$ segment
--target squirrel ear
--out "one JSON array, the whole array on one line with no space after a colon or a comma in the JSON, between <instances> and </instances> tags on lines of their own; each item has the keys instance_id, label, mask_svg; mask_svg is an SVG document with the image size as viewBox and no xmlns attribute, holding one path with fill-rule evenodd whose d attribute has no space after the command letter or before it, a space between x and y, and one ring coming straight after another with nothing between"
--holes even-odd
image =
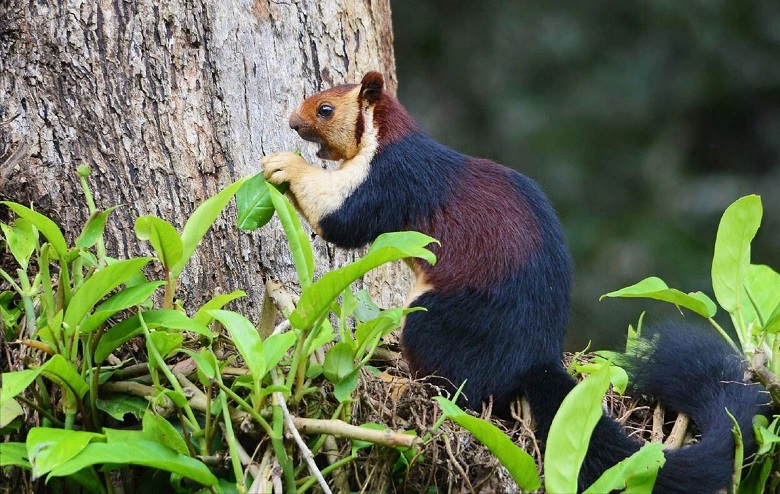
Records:
<instances>
[{"instance_id":1,"label":"squirrel ear","mask_svg":"<svg viewBox=\"0 0 780 494\"><path fill-rule=\"evenodd\" d=\"M360 97L372 104L376 102L380 98L384 84L384 80L382 74L378 72L373 71L365 74L361 83L361 88Z\"/></svg>"}]
</instances>

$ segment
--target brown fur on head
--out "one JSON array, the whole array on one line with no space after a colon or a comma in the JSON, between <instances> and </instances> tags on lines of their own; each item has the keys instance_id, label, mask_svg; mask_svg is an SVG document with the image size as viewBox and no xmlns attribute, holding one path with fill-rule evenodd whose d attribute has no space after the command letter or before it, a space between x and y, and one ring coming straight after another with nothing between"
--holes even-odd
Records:
<instances>
[{"instance_id":1,"label":"brown fur on head","mask_svg":"<svg viewBox=\"0 0 780 494\"><path fill-rule=\"evenodd\" d=\"M364 113L383 96L384 77L378 72L369 72L364 77L360 85L354 84L337 86L314 95L306 99L297 110L292 113L289 124L304 140L321 144L317 156L323 159L334 160L350 160L358 154L365 125Z\"/></svg>"}]
</instances>

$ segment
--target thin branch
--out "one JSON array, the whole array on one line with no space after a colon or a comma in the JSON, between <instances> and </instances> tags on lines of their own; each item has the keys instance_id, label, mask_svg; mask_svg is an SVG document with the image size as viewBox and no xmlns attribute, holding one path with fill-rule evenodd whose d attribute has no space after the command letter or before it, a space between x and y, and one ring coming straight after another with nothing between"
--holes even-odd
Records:
<instances>
[{"instance_id":1,"label":"thin branch","mask_svg":"<svg viewBox=\"0 0 780 494\"><path fill-rule=\"evenodd\" d=\"M281 392L274 392L273 395L277 405L282 410L285 424L288 430L292 435L300 450L304 459L306 462L312 475L316 478L325 494L333 494L329 487L317 465L311 452L306 444L301 437L295 425L294 420L290 413L285 401L284 396ZM275 384L279 384L281 382L275 369L271 369L272 378Z\"/></svg>"},{"instance_id":2,"label":"thin branch","mask_svg":"<svg viewBox=\"0 0 780 494\"><path fill-rule=\"evenodd\" d=\"M294 423L297 429L304 433L311 434L325 434L339 437L343 437L380 444L391 447L405 447L422 446L423 442L419 437L407 434L396 432L389 429L381 430L371 429L355 426L339 420L318 419L302 418L298 417L294 419Z\"/></svg>"}]
</instances>

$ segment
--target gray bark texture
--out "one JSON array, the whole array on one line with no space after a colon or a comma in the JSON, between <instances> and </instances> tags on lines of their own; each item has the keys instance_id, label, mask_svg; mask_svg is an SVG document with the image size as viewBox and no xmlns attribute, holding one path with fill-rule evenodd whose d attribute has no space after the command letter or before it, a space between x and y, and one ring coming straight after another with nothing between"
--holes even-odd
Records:
<instances>
[{"instance_id":1,"label":"gray bark texture","mask_svg":"<svg viewBox=\"0 0 780 494\"><path fill-rule=\"evenodd\" d=\"M391 89L396 88L389 0L161 0L26 1L7 0L0 5L0 198L29 204L53 218L71 240L78 234L88 214L75 171L80 163L92 167L90 182L99 209L122 204L111 216L105 233L109 254L119 258L150 253L149 246L136 240L132 224L139 215L154 214L173 223L179 230L197 205L236 179L257 173L259 157L277 151L298 149L315 164L315 146L304 142L286 126L289 113L308 95L336 84L359 81L365 70L382 70ZM280 226L276 219L256 233L239 232L235 227L235 208L232 204L205 238L180 279L177 297L193 308L216 294L243 288L249 296L232 307L256 319L264 279L273 278L293 287L296 273ZM397 265L374 272L363 281L383 306L402 305L409 274ZM353 259L358 253L337 249L316 238L317 275Z\"/></svg>"}]
</instances>

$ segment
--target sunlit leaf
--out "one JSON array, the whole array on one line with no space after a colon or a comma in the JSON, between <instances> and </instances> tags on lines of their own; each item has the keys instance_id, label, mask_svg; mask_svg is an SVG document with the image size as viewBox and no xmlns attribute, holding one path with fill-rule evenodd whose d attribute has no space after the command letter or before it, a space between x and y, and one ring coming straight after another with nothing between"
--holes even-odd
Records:
<instances>
[{"instance_id":1,"label":"sunlit leaf","mask_svg":"<svg viewBox=\"0 0 780 494\"><path fill-rule=\"evenodd\" d=\"M760 196L750 195L737 200L727 208L721 219L716 238L711 273L714 292L719 303L727 312L734 312L740 304L740 296L750 261L750 245L760 225L763 212Z\"/></svg>"},{"instance_id":2,"label":"sunlit leaf","mask_svg":"<svg viewBox=\"0 0 780 494\"><path fill-rule=\"evenodd\" d=\"M10 208L19 216L25 219L34 225L40 233L44 235L60 259L64 259L68 251L67 243L60 229L52 220L41 214L20 204L8 201L0 201L0 204L4 204Z\"/></svg>"},{"instance_id":3,"label":"sunlit leaf","mask_svg":"<svg viewBox=\"0 0 780 494\"><path fill-rule=\"evenodd\" d=\"M618 492L651 493L659 470L665 463L662 443L646 443L641 449L629 457L610 468L594 483L586 490L584 494L597 494L607 492Z\"/></svg>"},{"instance_id":4,"label":"sunlit leaf","mask_svg":"<svg viewBox=\"0 0 780 494\"><path fill-rule=\"evenodd\" d=\"M92 310L96 303L111 291L124 283L151 260L147 257L142 257L115 262L98 271L85 281L83 285L74 293L65 313L64 322L73 328L80 323L87 314Z\"/></svg>"},{"instance_id":5,"label":"sunlit leaf","mask_svg":"<svg viewBox=\"0 0 780 494\"><path fill-rule=\"evenodd\" d=\"M552 493L577 492L579 471L588 449L593 430L603 415L602 400L609 386L610 372L608 365L604 365L600 370L581 381L565 398L553 420L548 438L544 464L545 484L546 491Z\"/></svg>"},{"instance_id":6,"label":"sunlit leaf","mask_svg":"<svg viewBox=\"0 0 780 494\"><path fill-rule=\"evenodd\" d=\"M314 259L310 241L302 226L294 207L273 185L267 183L266 187L269 192L270 197L286 235L293 258L301 287L305 289L311 285L314 271Z\"/></svg>"},{"instance_id":7,"label":"sunlit leaf","mask_svg":"<svg viewBox=\"0 0 780 494\"><path fill-rule=\"evenodd\" d=\"M601 299L606 297L645 298L668 302L688 309L706 318L714 316L717 310L716 304L704 294L700 292L695 292L686 294L676 289L669 288L664 281L656 277L649 277L631 286L602 295Z\"/></svg>"},{"instance_id":8,"label":"sunlit leaf","mask_svg":"<svg viewBox=\"0 0 780 494\"><path fill-rule=\"evenodd\" d=\"M155 216L144 216L138 218L135 223L135 229L136 235L139 239L149 241L152 245L161 263L168 269L180 261L183 249L182 240L175 228L170 223Z\"/></svg>"},{"instance_id":9,"label":"sunlit leaf","mask_svg":"<svg viewBox=\"0 0 780 494\"><path fill-rule=\"evenodd\" d=\"M512 442L510 438L494 425L489 422L465 413L453 402L443 397L434 397L444 414L450 419L466 429L492 452L507 469L512 477L521 489L532 491L536 490L542 485L536 467L536 462L529 454ZM568 492L566 491L551 491L548 488L548 492Z\"/></svg>"},{"instance_id":10,"label":"sunlit leaf","mask_svg":"<svg viewBox=\"0 0 780 494\"><path fill-rule=\"evenodd\" d=\"M171 273L173 277L178 278L197 246L208 231L216 219L236 192L242 185L246 179L240 179L205 201L194 211L185 224L181 234L182 248L182 252L178 262L171 269Z\"/></svg>"},{"instance_id":11,"label":"sunlit leaf","mask_svg":"<svg viewBox=\"0 0 780 494\"><path fill-rule=\"evenodd\" d=\"M309 329L329 309L331 304L349 285L369 271L385 263L409 257L423 258L429 262L435 262L435 255L424 247L437 241L426 235L415 232L398 232L380 235L364 257L339 269L326 273L309 288L305 289L295 310L291 313L289 320L294 327L301 329Z\"/></svg>"}]
</instances>

